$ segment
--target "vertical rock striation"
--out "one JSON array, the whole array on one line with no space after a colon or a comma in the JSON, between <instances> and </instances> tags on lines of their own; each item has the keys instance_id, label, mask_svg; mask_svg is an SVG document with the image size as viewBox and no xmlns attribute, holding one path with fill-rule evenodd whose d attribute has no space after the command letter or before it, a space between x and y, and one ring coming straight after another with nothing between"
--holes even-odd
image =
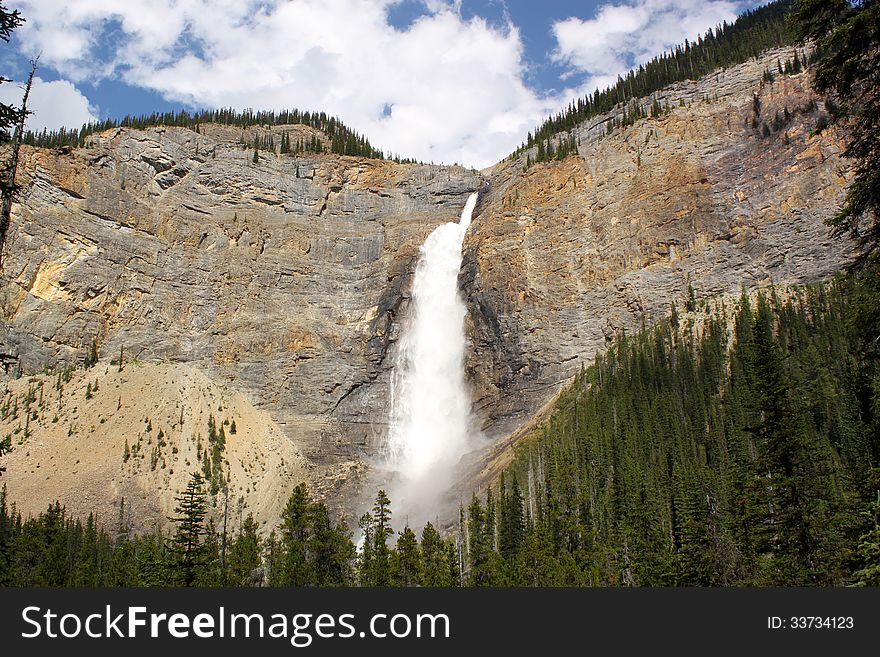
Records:
<instances>
[{"instance_id":1,"label":"vertical rock striation","mask_svg":"<svg viewBox=\"0 0 880 657\"><path fill-rule=\"evenodd\" d=\"M824 104L809 88L809 73L777 77L773 83L762 83L763 72L793 55L783 49L695 82L675 84L656 98L671 109L664 117L645 119L607 135L608 114L589 121L574 132L579 144L578 156L524 168L526 153L495 166L490 175L491 185L466 241L461 283L468 300L472 349L467 363L484 428L491 437L506 436L536 411L585 363L617 333L659 319L687 300L689 282L697 297L738 293L741 288L772 282L803 283L829 277L848 260L851 245L831 238L824 222L840 203L849 173L838 135L832 130L812 133ZM648 109L654 99L643 99Z\"/></svg>"},{"instance_id":2,"label":"vertical rock striation","mask_svg":"<svg viewBox=\"0 0 880 657\"><path fill-rule=\"evenodd\" d=\"M202 125L198 133L183 128L115 129L95 136L86 149L24 150L20 172L24 192L16 208L0 286L0 351L6 364L31 372L82 359L94 339L102 357L113 358L122 349L128 358L192 364L245 393L257 409L264 409L315 466L315 481L343 479L384 430L387 388L382 383L372 386L387 366L385 357L421 243L437 224L457 219L469 194L479 186L480 175L458 167L415 165L332 155L280 155L262 152L254 163L253 150L243 146L261 130ZM305 126L280 126L270 129L310 132Z\"/></svg>"}]
</instances>

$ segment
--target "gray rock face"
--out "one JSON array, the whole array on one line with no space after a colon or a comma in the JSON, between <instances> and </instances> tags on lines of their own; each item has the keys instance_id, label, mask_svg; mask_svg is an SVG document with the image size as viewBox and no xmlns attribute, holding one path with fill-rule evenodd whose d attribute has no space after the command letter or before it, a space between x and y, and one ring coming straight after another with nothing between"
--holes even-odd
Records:
<instances>
[{"instance_id":1,"label":"gray rock face","mask_svg":"<svg viewBox=\"0 0 880 657\"><path fill-rule=\"evenodd\" d=\"M480 213L466 239L461 285L468 299L471 345L468 363L477 409L485 431L492 437L506 436L531 415L621 330L632 330L668 315L672 303L683 306L690 281L697 298L770 283L804 283L829 277L848 260L852 245L832 238L823 222L841 202L849 172L836 132L812 133L823 104L809 89L807 73L761 85L762 72L793 54L782 50L695 82L675 85L658 96L672 111L659 119L644 119L607 137L608 115L590 121L575 132L580 144L578 156L522 170L526 156L499 164L491 174L491 189L482 200ZM777 123L777 113L782 126L766 135L763 126ZM754 115L756 93L761 113Z\"/></svg>"},{"instance_id":2,"label":"gray rock face","mask_svg":"<svg viewBox=\"0 0 880 657\"><path fill-rule=\"evenodd\" d=\"M422 166L327 155L258 155L241 144L270 129L203 125L198 133L183 129L113 130L94 137L88 148L52 151L25 149L20 180L25 192L16 206L0 284L0 363L30 372L83 358L93 339L103 355L185 363L244 393L249 403L266 412L305 457L313 488L350 510L365 469L387 427L389 369L421 243L437 224L457 220L468 194L486 185L486 176L456 167ZM697 297L738 292L742 286L808 282L828 277L850 258L851 245L831 238L823 222L839 204L850 174L835 131L812 134L822 103L808 88L806 73L761 86L761 73L792 53L776 52L697 82L675 85L658 96L672 111L606 135L609 114L578 127L579 156L524 169L525 156L494 166L467 235L459 283L468 304L468 374L477 414L488 437L505 437L550 399L567 380L617 333L666 316L672 303L684 304L690 283ZM292 137L312 137L309 127L272 127L293 132Z\"/></svg>"},{"instance_id":3,"label":"gray rock face","mask_svg":"<svg viewBox=\"0 0 880 657\"><path fill-rule=\"evenodd\" d=\"M82 358L94 338L103 357L113 358L122 348L129 359L190 362L245 391L256 406L267 409L293 442L320 467L372 451L382 428L371 430L371 422L385 418L387 402L383 386L373 386L367 395L358 391L381 374L393 326L422 242L436 224L457 219L468 195L477 188L481 176L458 167L422 166L331 155L279 156L262 152L254 164L252 151L237 143L239 129L202 125L201 134L186 129L114 130L95 137L87 149L55 151L25 149L20 181L25 191L14 211L10 241L0 284L0 349L9 363L19 360L26 372Z\"/></svg>"}]
</instances>

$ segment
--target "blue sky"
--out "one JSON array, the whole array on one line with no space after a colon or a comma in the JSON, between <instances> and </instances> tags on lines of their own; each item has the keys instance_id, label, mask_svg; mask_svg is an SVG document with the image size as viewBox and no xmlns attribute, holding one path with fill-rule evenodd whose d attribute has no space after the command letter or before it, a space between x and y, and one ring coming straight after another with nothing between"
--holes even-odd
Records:
<instances>
[{"instance_id":1,"label":"blue sky","mask_svg":"<svg viewBox=\"0 0 880 657\"><path fill-rule=\"evenodd\" d=\"M39 79L33 90L31 128L77 126L88 120L184 108L223 107L266 109L318 109L337 115L384 150L424 160L484 167L504 157L547 115L665 49L761 3L735 0L530 0L6 0L6 7L20 10L27 21L2 48L1 75L19 80L26 76L28 59L40 52ZM0 100L12 102L21 91L13 84L0 85Z\"/></svg>"}]
</instances>

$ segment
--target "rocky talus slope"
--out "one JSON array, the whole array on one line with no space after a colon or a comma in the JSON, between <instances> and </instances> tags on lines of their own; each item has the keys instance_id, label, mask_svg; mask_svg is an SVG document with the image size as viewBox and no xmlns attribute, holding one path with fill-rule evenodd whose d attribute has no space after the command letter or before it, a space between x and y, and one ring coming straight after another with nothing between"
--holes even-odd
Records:
<instances>
[{"instance_id":1,"label":"rocky talus slope","mask_svg":"<svg viewBox=\"0 0 880 657\"><path fill-rule=\"evenodd\" d=\"M212 475L211 498L217 523L224 511L235 529L249 511L268 532L273 528L284 507L290 489L302 481L311 481L317 474L316 467L284 433L268 411L256 409L246 395L208 375L201 367L183 363L153 363L128 361L120 372L118 365L102 362L88 369L53 375L22 376L8 382L1 402L3 409L0 431L11 434L13 450L4 460L7 470L2 479L17 507L24 515L41 513L55 499L61 500L72 514L83 517L93 512L102 523L115 527L119 517L139 530L164 526L176 505L174 496L185 487L193 470ZM222 428L222 441L210 439L210 421L219 435Z\"/></svg>"}]
</instances>

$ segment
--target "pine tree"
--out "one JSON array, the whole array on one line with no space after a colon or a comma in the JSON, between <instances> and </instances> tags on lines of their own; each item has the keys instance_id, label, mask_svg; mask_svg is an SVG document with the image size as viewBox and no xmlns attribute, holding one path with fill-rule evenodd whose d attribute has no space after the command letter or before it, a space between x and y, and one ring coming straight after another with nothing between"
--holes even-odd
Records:
<instances>
[{"instance_id":1,"label":"pine tree","mask_svg":"<svg viewBox=\"0 0 880 657\"><path fill-rule=\"evenodd\" d=\"M774 583L829 583L816 567L825 541L835 544L831 554L837 551L838 541L831 516L836 502L832 497L834 488L828 481L830 467L821 449L813 444L799 421L802 416L793 402L791 380L784 366L784 357L776 340L769 303L761 294L754 325L754 358L752 362L760 421L752 430L756 438L758 453L756 483L766 499L762 530L765 548L772 554L768 575Z\"/></svg>"},{"instance_id":2,"label":"pine tree","mask_svg":"<svg viewBox=\"0 0 880 657\"><path fill-rule=\"evenodd\" d=\"M391 515L390 501L385 491L380 489L377 494L376 500L373 509L371 521L371 562L368 574L368 586L385 587L391 585L390 560L390 553L387 542L388 538L393 535L393 530L390 525Z\"/></svg>"},{"instance_id":3,"label":"pine tree","mask_svg":"<svg viewBox=\"0 0 880 657\"><path fill-rule=\"evenodd\" d=\"M854 574L855 585L860 587L871 586L880 586L880 491L878 491L876 499L870 507L863 514L869 521L869 530L859 538L858 553L862 565Z\"/></svg>"},{"instance_id":4,"label":"pine tree","mask_svg":"<svg viewBox=\"0 0 880 657\"><path fill-rule=\"evenodd\" d=\"M309 586L314 582L314 573L307 554L307 546L309 538L309 519L311 500L306 488L305 484L300 484L294 488L282 516L282 521L279 528L281 551L280 578L275 585Z\"/></svg>"},{"instance_id":5,"label":"pine tree","mask_svg":"<svg viewBox=\"0 0 880 657\"><path fill-rule=\"evenodd\" d=\"M422 578L420 582L422 586L432 587L453 586L454 578L450 577L450 570L451 566L448 562L448 549L441 536L432 523L429 522L423 527L420 546L423 564Z\"/></svg>"},{"instance_id":6,"label":"pine tree","mask_svg":"<svg viewBox=\"0 0 880 657\"><path fill-rule=\"evenodd\" d=\"M138 541L137 558L137 585L143 587L150 587L165 586L171 584L180 585L184 575L190 575L179 570L180 561L176 557L181 555L173 548L166 551L165 541L161 533L147 534ZM195 581L195 571L191 576Z\"/></svg>"},{"instance_id":7,"label":"pine tree","mask_svg":"<svg viewBox=\"0 0 880 657\"><path fill-rule=\"evenodd\" d=\"M99 359L98 352L97 344L95 339L93 339L85 360L84 364L86 368L90 368L97 364Z\"/></svg>"},{"instance_id":8,"label":"pine tree","mask_svg":"<svg viewBox=\"0 0 880 657\"><path fill-rule=\"evenodd\" d=\"M373 558L373 521L372 516L368 513L364 513L359 520L359 526L361 533L361 550L357 561L358 579L360 586L370 586L372 580Z\"/></svg>"},{"instance_id":9,"label":"pine tree","mask_svg":"<svg viewBox=\"0 0 880 657\"><path fill-rule=\"evenodd\" d=\"M11 586L14 582L12 575L12 562L13 550L12 543L14 535L13 533L12 518L9 512L7 501L7 488L5 482L0 492L0 586Z\"/></svg>"},{"instance_id":10,"label":"pine tree","mask_svg":"<svg viewBox=\"0 0 880 657\"><path fill-rule=\"evenodd\" d=\"M423 564L421 551L415 535L411 528L407 526L399 534L396 546L392 556L391 568L393 585L400 587L409 587L417 585L423 581Z\"/></svg>"},{"instance_id":11,"label":"pine tree","mask_svg":"<svg viewBox=\"0 0 880 657\"><path fill-rule=\"evenodd\" d=\"M5 43L10 40L12 31L25 22L19 10L10 11L5 7L0 4L0 37ZM8 104L0 104L0 143L7 141L10 136L9 130L19 121L19 110ZM0 76L0 84L12 81Z\"/></svg>"},{"instance_id":12,"label":"pine tree","mask_svg":"<svg viewBox=\"0 0 880 657\"><path fill-rule=\"evenodd\" d=\"M856 171L853 183L849 186L843 208L831 221L838 234L848 233L864 245L860 261L876 269L880 244L880 171L876 165L880 157L880 135L876 128L880 115L880 93L874 72L880 68L880 52L876 46L880 36L880 4L874 1L851 3L846 0L797 0L794 15L799 24L801 37L818 41L819 52L825 54L818 63L813 84L819 92L831 92L849 120L843 125L847 136L845 155L854 161ZM795 64L799 62L796 51Z\"/></svg>"},{"instance_id":13,"label":"pine tree","mask_svg":"<svg viewBox=\"0 0 880 657\"><path fill-rule=\"evenodd\" d=\"M207 509L206 494L204 488L204 480L200 472L193 472L184 491L176 497L175 515L172 519L176 526L176 531L171 540L170 549L174 563L177 582L183 586L193 586L202 569L207 565L209 556L203 540L207 533L206 521Z\"/></svg>"},{"instance_id":14,"label":"pine tree","mask_svg":"<svg viewBox=\"0 0 880 657\"><path fill-rule=\"evenodd\" d=\"M263 580L263 573L261 569L261 554L262 542L258 533L258 526L251 513L249 513L229 547L227 560L228 564L228 585L239 587L244 586L259 586Z\"/></svg>"},{"instance_id":15,"label":"pine tree","mask_svg":"<svg viewBox=\"0 0 880 657\"><path fill-rule=\"evenodd\" d=\"M0 265L2 265L2 256L11 219L12 202L17 189L16 177L18 169L20 149L25 140L25 123L27 116L32 113L27 106L38 64L39 56L31 62L31 69L26 83L20 110L4 103L0 103L0 145L5 144L10 138L9 129L14 126L14 133L7 161L3 164L0 179ZM25 21L18 10L10 11L0 4L0 39L8 43L12 31ZM12 81L0 75L0 84Z\"/></svg>"},{"instance_id":16,"label":"pine tree","mask_svg":"<svg viewBox=\"0 0 880 657\"><path fill-rule=\"evenodd\" d=\"M333 525L325 503L316 502L311 505L309 512L310 535L308 540L307 549L316 586L350 586L353 582L353 573L351 565L355 555L355 548L348 533L342 525Z\"/></svg>"},{"instance_id":17,"label":"pine tree","mask_svg":"<svg viewBox=\"0 0 880 657\"><path fill-rule=\"evenodd\" d=\"M265 568L267 572L266 580L269 586L277 587L284 585L283 557L281 545L275 530L272 530L266 540L264 552L265 564Z\"/></svg>"},{"instance_id":18,"label":"pine tree","mask_svg":"<svg viewBox=\"0 0 880 657\"><path fill-rule=\"evenodd\" d=\"M474 495L468 509L467 530L468 528L467 541L468 584L472 586L490 586L494 584L494 575L491 563L491 529L487 520L486 513L478 498Z\"/></svg>"},{"instance_id":19,"label":"pine tree","mask_svg":"<svg viewBox=\"0 0 880 657\"><path fill-rule=\"evenodd\" d=\"M195 586L208 587L214 587L226 584L226 574L223 570L224 566L221 556L221 539L212 519L208 518L204 539L201 547L203 562L196 575Z\"/></svg>"},{"instance_id":20,"label":"pine tree","mask_svg":"<svg viewBox=\"0 0 880 657\"><path fill-rule=\"evenodd\" d=\"M262 541L258 533L258 526L251 513L249 513L234 539L230 542L227 559L228 565L228 581L230 586L259 586L263 580L263 573L261 569L261 555Z\"/></svg>"}]
</instances>

